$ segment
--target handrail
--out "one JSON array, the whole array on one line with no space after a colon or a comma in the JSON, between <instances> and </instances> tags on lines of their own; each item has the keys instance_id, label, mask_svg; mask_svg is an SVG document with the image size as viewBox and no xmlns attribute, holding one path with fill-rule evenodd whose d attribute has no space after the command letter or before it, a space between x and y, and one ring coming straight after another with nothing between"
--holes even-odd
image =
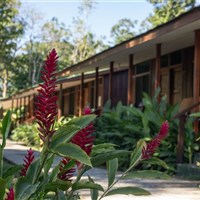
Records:
<instances>
[{"instance_id":1,"label":"handrail","mask_svg":"<svg viewBox=\"0 0 200 200\"><path fill-rule=\"evenodd\" d=\"M200 105L200 101L198 102L197 102L186 108L181 111L174 116L173 115L172 120L178 118L179 118L186 113L199 105Z\"/></svg>"},{"instance_id":2,"label":"handrail","mask_svg":"<svg viewBox=\"0 0 200 200\"><path fill-rule=\"evenodd\" d=\"M195 103L190 106L189 106L178 113L175 116L174 115L172 119L174 119L178 118L180 121L179 125L179 129L177 137L178 144L177 145L177 160L176 158L177 163L181 163L183 162L184 148L184 127L186 119L186 113L188 112L199 105L200 105L200 101Z\"/></svg>"}]
</instances>

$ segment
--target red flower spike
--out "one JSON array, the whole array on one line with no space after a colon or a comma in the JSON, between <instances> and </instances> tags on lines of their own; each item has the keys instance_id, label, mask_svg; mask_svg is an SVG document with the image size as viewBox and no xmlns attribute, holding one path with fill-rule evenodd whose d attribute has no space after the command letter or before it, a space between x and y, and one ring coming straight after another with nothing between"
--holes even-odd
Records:
<instances>
[{"instance_id":1,"label":"red flower spike","mask_svg":"<svg viewBox=\"0 0 200 200\"><path fill-rule=\"evenodd\" d=\"M62 172L64 168L70 161L70 159L68 158L64 158L63 160L62 158L60 165L60 169L59 167L60 173L58 174L58 178L64 181L70 181L70 180L73 176L74 172L76 171L75 168L72 168L66 171L67 172Z\"/></svg>"},{"instance_id":2,"label":"red flower spike","mask_svg":"<svg viewBox=\"0 0 200 200\"><path fill-rule=\"evenodd\" d=\"M169 125L168 121L165 121L161 126L160 130L157 136L151 141L147 145L144 149L143 147L142 154L142 159L149 159L154 153L157 147L161 144L162 140L166 137L169 129Z\"/></svg>"},{"instance_id":3,"label":"red flower spike","mask_svg":"<svg viewBox=\"0 0 200 200\"><path fill-rule=\"evenodd\" d=\"M11 189L10 187L8 194L7 192L7 196L5 200L14 200L14 191L13 186Z\"/></svg>"},{"instance_id":4,"label":"red flower spike","mask_svg":"<svg viewBox=\"0 0 200 200\"><path fill-rule=\"evenodd\" d=\"M21 176L26 176L26 173L29 167L33 161L34 159L34 153L32 149L30 149L26 152L28 152L26 156L25 157L24 161L23 168L20 173Z\"/></svg>"},{"instance_id":5,"label":"red flower spike","mask_svg":"<svg viewBox=\"0 0 200 200\"><path fill-rule=\"evenodd\" d=\"M48 55L44 65L41 78L44 82L43 84L40 84L41 89L38 90L39 93L36 104L35 104L37 108L35 112L36 118L36 120L39 126L38 130L40 131L39 137L43 140L44 143L46 137L48 137L49 142L49 138L53 135L55 131L53 126L54 124L55 118L57 114L57 103L56 105L57 98L55 95L55 90L56 86L55 83L56 81L55 74L58 56L54 48Z\"/></svg>"},{"instance_id":6,"label":"red flower spike","mask_svg":"<svg viewBox=\"0 0 200 200\"><path fill-rule=\"evenodd\" d=\"M92 122L91 124L90 124L78 132L71 140L72 143L77 145L83 149L87 154L88 155L90 155L94 141L94 136L93 138L92 134L94 131L94 127ZM86 115L91 114L91 109L88 107L87 106L84 110L84 115Z\"/></svg>"}]
</instances>

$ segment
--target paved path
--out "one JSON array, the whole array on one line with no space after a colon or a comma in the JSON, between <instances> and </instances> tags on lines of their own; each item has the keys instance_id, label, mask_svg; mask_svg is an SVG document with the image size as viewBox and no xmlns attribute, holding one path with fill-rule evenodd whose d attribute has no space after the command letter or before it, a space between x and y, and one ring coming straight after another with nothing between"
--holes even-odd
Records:
<instances>
[{"instance_id":1,"label":"paved path","mask_svg":"<svg viewBox=\"0 0 200 200\"><path fill-rule=\"evenodd\" d=\"M170 179L172 180L152 180L140 179L128 180L121 182L119 182L117 186L135 186L140 187L146 189L151 192L152 195L148 196L132 196L116 195L104 198L104 200L142 200L178 200L176 199L185 200L200 200L200 188L198 188L198 184L200 184L200 181L193 181L183 180L175 178ZM4 156L7 160L17 164L22 164L24 156L28 148L15 142L8 140L7 143L4 154ZM87 173L96 181L94 182L100 183L104 188L107 185L106 172L104 169L94 168L96 169L92 169ZM90 200L89 195L87 191L82 191L82 200Z\"/></svg>"}]
</instances>

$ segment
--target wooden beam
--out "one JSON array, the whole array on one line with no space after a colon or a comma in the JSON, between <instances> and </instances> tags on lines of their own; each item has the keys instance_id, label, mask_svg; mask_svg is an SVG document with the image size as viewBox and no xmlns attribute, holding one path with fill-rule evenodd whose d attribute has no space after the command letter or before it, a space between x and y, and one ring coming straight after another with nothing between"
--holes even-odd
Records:
<instances>
[{"instance_id":1,"label":"wooden beam","mask_svg":"<svg viewBox=\"0 0 200 200\"><path fill-rule=\"evenodd\" d=\"M81 78L80 93L80 101L79 112L79 116L81 116L83 111L84 103L84 73L81 74Z\"/></svg>"},{"instance_id":2,"label":"wooden beam","mask_svg":"<svg viewBox=\"0 0 200 200\"><path fill-rule=\"evenodd\" d=\"M109 81L109 88L108 99L110 99L111 100L111 104L112 106L112 97L113 83L113 74L114 62L112 62L114 61L110 62L110 66Z\"/></svg>"},{"instance_id":3,"label":"wooden beam","mask_svg":"<svg viewBox=\"0 0 200 200\"><path fill-rule=\"evenodd\" d=\"M27 114L27 118L30 118L31 116L31 96L29 94L28 99L28 105Z\"/></svg>"},{"instance_id":4,"label":"wooden beam","mask_svg":"<svg viewBox=\"0 0 200 200\"><path fill-rule=\"evenodd\" d=\"M95 93L95 110L99 109L98 108L98 99L99 93L98 95L99 92L98 87L99 83L98 78L99 80L99 69L100 68L96 67L95 82L95 89L94 87Z\"/></svg>"},{"instance_id":5,"label":"wooden beam","mask_svg":"<svg viewBox=\"0 0 200 200\"><path fill-rule=\"evenodd\" d=\"M184 148L184 127L186 120L186 115L182 115L180 118L179 127L178 137L177 140L178 144L177 145L177 157L176 161L177 163L181 163L183 162Z\"/></svg>"},{"instance_id":6,"label":"wooden beam","mask_svg":"<svg viewBox=\"0 0 200 200\"><path fill-rule=\"evenodd\" d=\"M24 98L24 106L23 119L25 121L27 117L27 113L26 104L26 95Z\"/></svg>"},{"instance_id":7,"label":"wooden beam","mask_svg":"<svg viewBox=\"0 0 200 200\"><path fill-rule=\"evenodd\" d=\"M127 104L129 105L134 104L134 100L133 96L135 95L134 93L135 89L134 91L135 87L135 79L133 79L134 73L133 65L133 61L134 55L132 54L130 55L129 56L129 62L128 77L128 93L127 100L128 100Z\"/></svg>"},{"instance_id":8,"label":"wooden beam","mask_svg":"<svg viewBox=\"0 0 200 200\"><path fill-rule=\"evenodd\" d=\"M63 90L63 85L61 82L59 90L58 104L58 120L62 115L62 104Z\"/></svg>"},{"instance_id":9,"label":"wooden beam","mask_svg":"<svg viewBox=\"0 0 200 200\"><path fill-rule=\"evenodd\" d=\"M160 72L161 56L161 45L160 43L156 45L156 52L155 67L155 79L154 92L155 94L155 90L159 87L160 87Z\"/></svg>"},{"instance_id":10,"label":"wooden beam","mask_svg":"<svg viewBox=\"0 0 200 200\"><path fill-rule=\"evenodd\" d=\"M194 53L194 74L193 91L193 103L197 103L199 101L200 91L200 30L196 30L195 32L195 36ZM198 129L199 123L196 119L196 122L194 124L195 133L197 134L198 133ZM197 107L192 111L197 112L199 111L199 107Z\"/></svg>"},{"instance_id":11,"label":"wooden beam","mask_svg":"<svg viewBox=\"0 0 200 200\"><path fill-rule=\"evenodd\" d=\"M194 91L193 92L193 98L194 96L193 102L195 103L199 101L200 89L200 30L196 30L195 33L195 46L194 50L195 48L194 57L194 80L193 85L194 83L193 87Z\"/></svg>"}]
</instances>

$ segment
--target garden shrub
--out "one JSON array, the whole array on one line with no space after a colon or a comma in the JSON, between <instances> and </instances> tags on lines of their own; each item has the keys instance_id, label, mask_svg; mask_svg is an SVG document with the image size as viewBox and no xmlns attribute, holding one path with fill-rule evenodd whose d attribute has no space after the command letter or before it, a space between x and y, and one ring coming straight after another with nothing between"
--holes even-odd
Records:
<instances>
[{"instance_id":1,"label":"garden shrub","mask_svg":"<svg viewBox=\"0 0 200 200\"><path fill-rule=\"evenodd\" d=\"M179 104L173 105L168 104L165 95L161 99L159 103L157 98L160 91L158 88L156 95L152 98L144 92L142 102L144 107L143 109L130 106L126 106L119 102L115 108L111 108L110 100L105 104L102 115L96 119L95 125L96 127L96 131L95 136L97 139L95 140L96 144L107 142L115 143L118 147L118 149L129 150L134 147L135 147L138 140L144 138L145 141L149 141L154 137L163 121L168 120L170 124L170 130L168 136L162 143L158 151L156 151L154 155L167 163L169 166L168 172L172 173L171 172L175 170L176 162L176 156L177 138L179 126L179 119L173 119L174 115L179 112ZM188 163L192 162L193 157L196 150L198 150L198 146L195 141L192 123L193 123L193 118L188 118L185 123L184 162ZM126 156L125 158L121 158L121 162L120 169L122 170L126 168L129 162ZM144 168L148 168L155 169L155 166L145 165ZM156 166L156 169L164 169L159 166Z\"/></svg>"}]
</instances>

